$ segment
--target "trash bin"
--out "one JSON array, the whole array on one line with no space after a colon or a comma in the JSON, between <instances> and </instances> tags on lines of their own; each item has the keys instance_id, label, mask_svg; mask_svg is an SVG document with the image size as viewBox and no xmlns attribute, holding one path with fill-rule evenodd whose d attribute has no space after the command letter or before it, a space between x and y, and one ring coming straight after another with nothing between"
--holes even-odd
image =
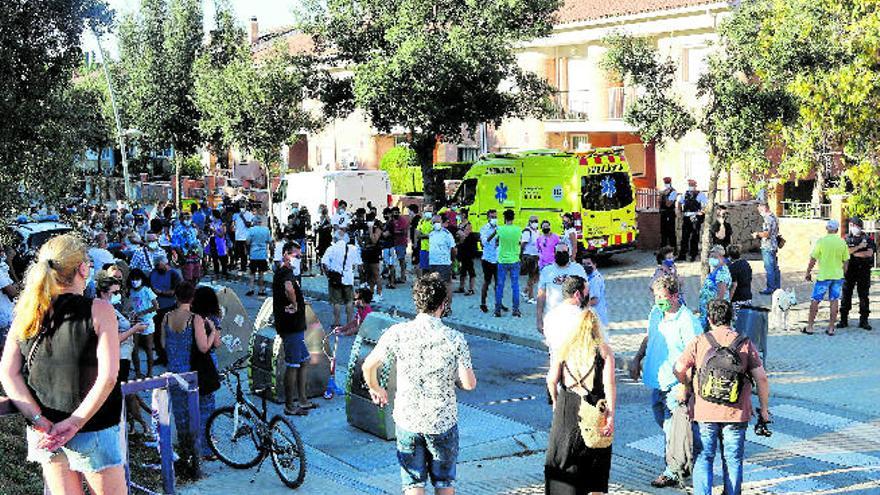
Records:
<instances>
[{"instance_id":1,"label":"trash bin","mask_svg":"<svg viewBox=\"0 0 880 495\"><path fill-rule=\"evenodd\" d=\"M213 288L217 295L222 315L220 324L221 328L221 346L215 350L220 370L226 368L248 352L247 344L254 328L246 310L237 294L231 288L217 284L203 283L199 285Z\"/></svg>"},{"instance_id":2,"label":"trash bin","mask_svg":"<svg viewBox=\"0 0 880 495\"><path fill-rule=\"evenodd\" d=\"M284 377L286 367L283 344L274 327L274 322L271 316L272 298L268 297L264 302L256 320L264 325L254 330L250 339L249 352L251 357L248 372L249 382L251 390L258 388L269 388L268 399L280 403L285 402ZM310 304L306 303L306 311L307 327L305 335L305 341L311 355L308 367L308 378L306 393L309 399L324 395L330 375L329 343L324 340L325 332Z\"/></svg>"},{"instance_id":3,"label":"trash bin","mask_svg":"<svg viewBox=\"0 0 880 495\"><path fill-rule=\"evenodd\" d=\"M761 355L765 368L767 365L766 361L769 309L767 308L747 305L740 307L736 314L735 329L740 333L746 334L754 344Z\"/></svg>"},{"instance_id":4,"label":"trash bin","mask_svg":"<svg viewBox=\"0 0 880 495\"><path fill-rule=\"evenodd\" d=\"M389 403L382 409L372 402L361 368L366 358L375 347L380 337L390 327L404 320L383 313L373 311L363 322L352 346L348 368L346 387L346 413L348 424L386 440L395 440L395 429L392 414L396 389L396 366L388 361L379 371L379 383L387 390Z\"/></svg>"}]
</instances>

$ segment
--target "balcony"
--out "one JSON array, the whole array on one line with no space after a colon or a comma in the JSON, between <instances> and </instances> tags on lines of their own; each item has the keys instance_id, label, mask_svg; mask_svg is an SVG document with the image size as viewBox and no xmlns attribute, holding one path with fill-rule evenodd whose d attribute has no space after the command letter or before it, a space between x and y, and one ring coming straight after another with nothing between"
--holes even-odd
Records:
<instances>
[{"instance_id":1,"label":"balcony","mask_svg":"<svg viewBox=\"0 0 880 495\"><path fill-rule=\"evenodd\" d=\"M572 91L558 91L553 94L553 110L549 118L553 120L568 121L586 121L590 120L589 109L590 102L589 97L589 91L583 90L576 90Z\"/></svg>"}]
</instances>

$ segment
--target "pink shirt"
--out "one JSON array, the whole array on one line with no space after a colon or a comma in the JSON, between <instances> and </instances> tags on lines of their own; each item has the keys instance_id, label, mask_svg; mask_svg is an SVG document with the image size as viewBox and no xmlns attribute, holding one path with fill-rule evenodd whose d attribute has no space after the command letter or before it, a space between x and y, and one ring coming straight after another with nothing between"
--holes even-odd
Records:
<instances>
[{"instance_id":1,"label":"pink shirt","mask_svg":"<svg viewBox=\"0 0 880 495\"><path fill-rule=\"evenodd\" d=\"M542 268L555 262L555 249L560 241L560 237L556 234L551 232L549 235L540 235L537 240L537 245L539 253L539 267Z\"/></svg>"},{"instance_id":2,"label":"pink shirt","mask_svg":"<svg viewBox=\"0 0 880 495\"><path fill-rule=\"evenodd\" d=\"M358 308L357 307L356 316L358 324L362 324L366 317L373 311L370 305L366 305Z\"/></svg>"}]
</instances>

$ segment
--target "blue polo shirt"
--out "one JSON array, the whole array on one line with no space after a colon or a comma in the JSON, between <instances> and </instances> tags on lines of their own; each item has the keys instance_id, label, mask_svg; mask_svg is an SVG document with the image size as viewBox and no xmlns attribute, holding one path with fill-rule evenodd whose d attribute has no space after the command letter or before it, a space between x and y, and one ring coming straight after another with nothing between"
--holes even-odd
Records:
<instances>
[{"instance_id":1,"label":"blue polo shirt","mask_svg":"<svg viewBox=\"0 0 880 495\"><path fill-rule=\"evenodd\" d=\"M702 328L698 319L689 308L682 305L677 313L670 318L664 318L664 314L654 306L649 316L648 331L648 343L645 357L643 363L643 383L649 388L664 391L669 390L679 382L673 372L676 363L690 341L702 332Z\"/></svg>"}]
</instances>

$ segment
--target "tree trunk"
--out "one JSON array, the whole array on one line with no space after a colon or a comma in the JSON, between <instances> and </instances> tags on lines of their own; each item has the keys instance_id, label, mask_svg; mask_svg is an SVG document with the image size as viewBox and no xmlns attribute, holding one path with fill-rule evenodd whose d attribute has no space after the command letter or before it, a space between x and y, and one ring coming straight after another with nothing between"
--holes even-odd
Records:
<instances>
[{"instance_id":1,"label":"tree trunk","mask_svg":"<svg viewBox=\"0 0 880 495\"><path fill-rule=\"evenodd\" d=\"M433 154L436 143L436 139L434 136L412 135L412 148L415 152L423 175L423 199L424 205L433 204L437 199L435 192L433 162Z\"/></svg>"},{"instance_id":2,"label":"tree trunk","mask_svg":"<svg viewBox=\"0 0 880 495\"><path fill-rule=\"evenodd\" d=\"M817 208L823 203L824 195L825 173L825 161L826 157L823 157L819 162L816 168L816 176L814 186L811 197L811 202L814 207Z\"/></svg>"},{"instance_id":3,"label":"tree trunk","mask_svg":"<svg viewBox=\"0 0 880 495\"><path fill-rule=\"evenodd\" d=\"M707 262L709 250L712 246L711 242L711 226L715 218L716 203L715 199L717 194L719 177L722 170L722 164L715 154L711 154L711 158L710 178L707 195L707 204L705 210L703 229L701 233L701 249L700 254L701 272L704 279L708 274L708 267Z\"/></svg>"},{"instance_id":4,"label":"tree trunk","mask_svg":"<svg viewBox=\"0 0 880 495\"><path fill-rule=\"evenodd\" d=\"M267 198L267 208L268 226L271 232L275 232L274 228L276 219L274 218L273 205L273 201L272 180L270 168L263 161L263 169L266 177L268 197ZM279 223L280 219L278 219Z\"/></svg>"}]
</instances>

